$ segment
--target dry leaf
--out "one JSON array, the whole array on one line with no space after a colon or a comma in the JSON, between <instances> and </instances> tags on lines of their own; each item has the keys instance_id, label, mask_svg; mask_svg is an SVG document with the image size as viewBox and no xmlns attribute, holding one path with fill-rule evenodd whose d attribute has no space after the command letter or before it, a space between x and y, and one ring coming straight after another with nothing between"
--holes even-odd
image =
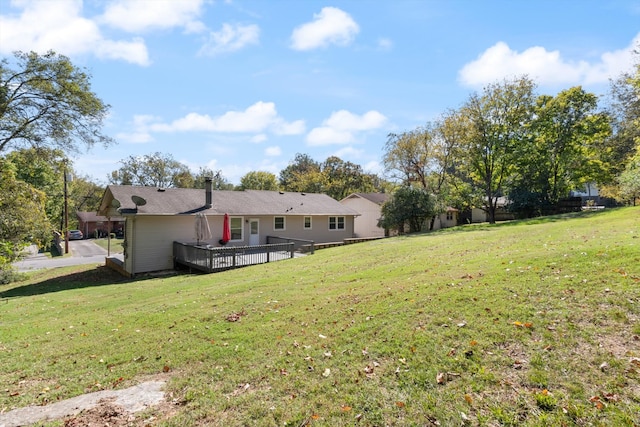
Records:
<instances>
[{"instance_id":1,"label":"dry leaf","mask_svg":"<svg viewBox=\"0 0 640 427\"><path fill-rule=\"evenodd\" d=\"M350 406L344 405L340 407L343 412L346 412L351 411L352 408Z\"/></svg>"},{"instance_id":2,"label":"dry leaf","mask_svg":"<svg viewBox=\"0 0 640 427\"><path fill-rule=\"evenodd\" d=\"M330 376L331 372L329 368L326 368L323 373L322 376L325 377L325 378Z\"/></svg>"},{"instance_id":3,"label":"dry leaf","mask_svg":"<svg viewBox=\"0 0 640 427\"><path fill-rule=\"evenodd\" d=\"M465 401L470 405L473 403L473 399L472 398L469 394L465 394L464 397Z\"/></svg>"},{"instance_id":4,"label":"dry leaf","mask_svg":"<svg viewBox=\"0 0 640 427\"><path fill-rule=\"evenodd\" d=\"M396 401L396 406L400 408L401 408L405 407L405 403L401 401Z\"/></svg>"}]
</instances>

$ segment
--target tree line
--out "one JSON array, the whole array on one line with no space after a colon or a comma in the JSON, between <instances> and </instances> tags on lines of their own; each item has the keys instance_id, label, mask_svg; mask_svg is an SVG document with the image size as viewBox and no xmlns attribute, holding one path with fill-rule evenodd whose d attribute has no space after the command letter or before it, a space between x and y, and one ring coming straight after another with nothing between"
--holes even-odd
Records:
<instances>
[{"instance_id":1,"label":"tree line","mask_svg":"<svg viewBox=\"0 0 640 427\"><path fill-rule=\"evenodd\" d=\"M598 184L601 194L623 203L636 203L640 195L640 65L638 61L633 70L612 81L607 107L599 108L598 97L578 86L560 92L554 96L536 93L536 83L525 76L488 85L479 93L473 93L461 107L446 111L438 119L412 130L389 134L382 154L386 177L365 172L360 165L332 156L320 162L301 152L277 175L264 171L249 171L235 187L219 171L203 168L194 173L167 154L157 153L123 159L120 167L109 175L109 183L169 187L204 188L204 177L212 177L215 190L258 189L325 193L339 200L354 192L388 192L394 195L383 208L382 226L397 227L407 223L416 231L447 206L463 209L473 206L484 207L493 223L499 197L507 195L512 210L525 217L547 213L571 190L590 182ZM44 54L16 52L11 61L7 57L0 61L0 251L0 283L2 274L27 243L46 245L52 230L62 230L63 175L74 175L67 188L70 211L96 209L105 188L75 173L67 154L99 144L107 146L116 142L101 132L102 125L110 109L91 89L91 77L87 70L74 66L67 57L51 52Z\"/></svg>"}]
</instances>

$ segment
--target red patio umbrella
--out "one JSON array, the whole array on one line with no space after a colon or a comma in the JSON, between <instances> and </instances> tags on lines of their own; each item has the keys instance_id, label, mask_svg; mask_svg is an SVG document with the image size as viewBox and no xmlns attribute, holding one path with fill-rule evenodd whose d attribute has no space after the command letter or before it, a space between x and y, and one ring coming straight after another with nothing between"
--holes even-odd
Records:
<instances>
[{"instance_id":1,"label":"red patio umbrella","mask_svg":"<svg viewBox=\"0 0 640 427\"><path fill-rule=\"evenodd\" d=\"M222 244L226 244L231 238L230 222L229 215L225 213L224 217L223 226L223 233L221 241Z\"/></svg>"}]
</instances>

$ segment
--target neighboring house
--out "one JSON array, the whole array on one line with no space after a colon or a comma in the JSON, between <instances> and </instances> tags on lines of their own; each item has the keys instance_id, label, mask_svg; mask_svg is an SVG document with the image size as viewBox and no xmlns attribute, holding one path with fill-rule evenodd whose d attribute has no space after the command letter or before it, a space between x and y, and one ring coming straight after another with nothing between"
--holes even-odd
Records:
<instances>
[{"instance_id":1,"label":"neighboring house","mask_svg":"<svg viewBox=\"0 0 640 427\"><path fill-rule=\"evenodd\" d=\"M364 238L375 237L383 237L388 234L385 229L378 226L378 222L381 217L381 207L391 196L387 193L353 193L340 201L340 203L358 212L360 216L356 217L354 221L354 237Z\"/></svg>"},{"instance_id":2,"label":"neighboring house","mask_svg":"<svg viewBox=\"0 0 640 427\"><path fill-rule=\"evenodd\" d=\"M437 230L439 229L453 227L458 225L458 209L451 207L447 207L445 212L438 215L435 220L433 230Z\"/></svg>"},{"instance_id":3,"label":"neighboring house","mask_svg":"<svg viewBox=\"0 0 640 427\"><path fill-rule=\"evenodd\" d=\"M81 230L85 238L96 237L96 230L99 236L105 236L110 232L115 233L119 231L124 231L124 218L120 216L116 216L109 218L99 215L95 212L77 212L78 224L79 224L78 229Z\"/></svg>"},{"instance_id":4,"label":"neighboring house","mask_svg":"<svg viewBox=\"0 0 640 427\"><path fill-rule=\"evenodd\" d=\"M507 197L502 196L497 198L495 216L495 221L502 221L511 220L515 219L515 215L512 212L508 211L507 206L509 201ZM489 221L489 215L486 209L482 208L474 207L471 213L472 218L472 223L480 223Z\"/></svg>"},{"instance_id":5,"label":"neighboring house","mask_svg":"<svg viewBox=\"0 0 640 427\"><path fill-rule=\"evenodd\" d=\"M231 239L227 245L236 246L267 244L267 236L312 240L317 243L341 241L354 236L354 219L358 213L323 194L249 190L243 191L211 191L210 182L207 189L166 188L109 185L104 193L98 213L108 218L125 217L124 270L131 275L139 273L164 270L173 268L173 241L196 243L195 232L195 213L203 213L207 218L212 237L199 243L219 246L223 230L224 215L228 214L230 218Z\"/></svg>"},{"instance_id":6,"label":"neighboring house","mask_svg":"<svg viewBox=\"0 0 640 427\"><path fill-rule=\"evenodd\" d=\"M389 236L389 231L377 226L378 222L382 215L381 210L383 204L392 196L387 193L353 193L339 202L353 209L360 213L360 216L356 217L354 221L354 233L356 237L363 238ZM458 221L458 210L452 207L447 207L446 211L435 218L433 230L456 226ZM430 223L428 220L425 226L428 231Z\"/></svg>"}]
</instances>

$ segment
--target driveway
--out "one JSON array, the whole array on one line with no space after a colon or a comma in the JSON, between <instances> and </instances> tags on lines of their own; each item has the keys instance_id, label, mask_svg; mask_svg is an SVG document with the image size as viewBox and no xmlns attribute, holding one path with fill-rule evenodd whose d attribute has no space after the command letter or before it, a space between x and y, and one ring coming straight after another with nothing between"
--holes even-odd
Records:
<instances>
[{"instance_id":1,"label":"driveway","mask_svg":"<svg viewBox=\"0 0 640 427\"><path fill-rule=\"evenodd\" d=\"M32 254L13 265L18 271L23 272L31 271L50 268L87 264L100 264L104 265L107 251L90 240L77 240L69 241L69 248L70 256L58 257L49 257L44 254L31 252ZM112 257L123 259L122 254L111 254Z\"/></svg>"}]
</instances>

